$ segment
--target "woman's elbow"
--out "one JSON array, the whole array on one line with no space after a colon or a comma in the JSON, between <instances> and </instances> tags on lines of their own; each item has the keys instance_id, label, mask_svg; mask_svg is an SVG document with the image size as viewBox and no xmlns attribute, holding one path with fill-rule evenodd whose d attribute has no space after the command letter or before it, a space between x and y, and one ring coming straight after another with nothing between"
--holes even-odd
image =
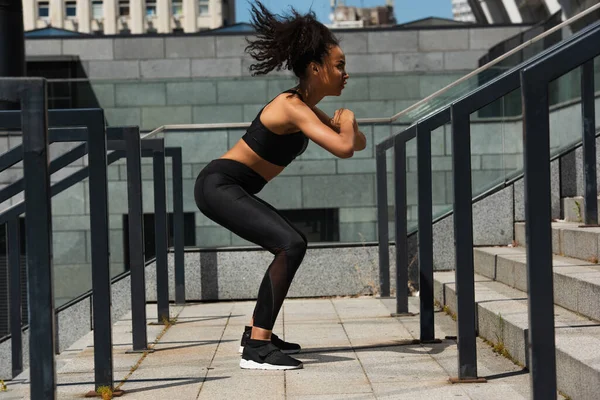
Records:
<instances>
[{"instance_id":1,"label":"woman's elbow","mask_svg":"<svg viewBox=\"0 0 600 400\"><path fill-rule=\"evenodd\" d=\"M343 159L351 158L353 156L354 152L354 148L351 147L349 148L340 149L337 153L336 156Z\"/></svg>"},{"instance_id":2,"label":"woman's elbow","mask_svg":"<svg viewBox=\"0 0 600 400\"><path fill-rule=\"evenodd\" d=\"M354 151L361 151L365 149L366 147L366 142L357 142L354 147Z\"/></svg>"}]
</instances>

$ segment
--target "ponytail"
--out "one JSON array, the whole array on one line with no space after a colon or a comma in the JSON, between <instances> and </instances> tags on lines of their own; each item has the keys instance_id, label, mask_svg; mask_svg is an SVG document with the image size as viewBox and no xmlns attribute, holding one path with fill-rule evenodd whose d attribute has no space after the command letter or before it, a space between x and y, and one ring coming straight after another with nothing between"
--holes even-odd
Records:
<instances>
[{"instance_id":1,"label":"ponytail","mask_svg":"<svg viewBox=\"0 0 600 400\"><path fill-rule=\"evenodd\" d=\"M313 11L303 15L299 14L295 9L291 8L291 15L278 18L265 7L261 2L257 1L251 8L251 22L257 33L256 40L246 40L249 44L245 49L257 62L250 66L251 75L264 75L273 70L279 71L283 68L293 71L298 78L303 77L307 66L312 62L322 63L331 46L338 46L338 41L328 28L318 21Z\"/></svg>"}]
</instances>

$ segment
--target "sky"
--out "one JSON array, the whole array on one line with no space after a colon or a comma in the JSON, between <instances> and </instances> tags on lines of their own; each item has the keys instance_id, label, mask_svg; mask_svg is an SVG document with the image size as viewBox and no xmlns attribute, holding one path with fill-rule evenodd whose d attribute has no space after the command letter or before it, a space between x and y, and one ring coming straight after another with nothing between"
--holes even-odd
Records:
<instances>
[{"instance_id":1,"label":"sky","mask_svg":"<svg viewBox=\"0 0 600 400\"><path fill-rule=\"evenodd\" d=\"M451 0L394 0L394 5L395 15L398 23L403 23L431 16L437 17L452 18L451 4ZM262 0L263 4L272 11L279 14L288 12L290 4L300 12L308 12L312 5L312 10L316 13L318 20L324 23L329 23L329 16L331 12L330 0ZM236 22L250 22L249 4L255 0L236 0ZM385 0L344 0L344 3L349 6L368 7L387 4Z\"/></svg>"}]
</instances>

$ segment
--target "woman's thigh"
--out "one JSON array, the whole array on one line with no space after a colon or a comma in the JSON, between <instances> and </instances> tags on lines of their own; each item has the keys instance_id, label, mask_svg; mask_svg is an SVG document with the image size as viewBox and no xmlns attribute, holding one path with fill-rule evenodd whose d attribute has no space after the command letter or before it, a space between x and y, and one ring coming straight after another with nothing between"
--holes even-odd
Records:
<instances>
[{"instance_id":1,"label":"woman's thigh","mask_svg":"<svg viewBox=\"0 0 600 400\"><path fill-rule=\"evenodd\" d=\"M224 183L221 177L217 174L212 174L203 178L196 190L196 201L200 209L206 216L244 239L263 247L272 252L285 247L289 243L302 236L274 207L244 190L241 186L233 183Z\"/></svg>"}]
</instances>

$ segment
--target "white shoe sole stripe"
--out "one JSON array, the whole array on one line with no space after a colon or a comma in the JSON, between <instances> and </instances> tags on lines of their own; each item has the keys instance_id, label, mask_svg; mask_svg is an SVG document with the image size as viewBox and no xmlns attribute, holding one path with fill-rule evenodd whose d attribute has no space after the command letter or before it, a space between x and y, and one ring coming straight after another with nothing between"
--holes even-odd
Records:
<instances>
[{"instance_id":1,"label":"white shoe sole stripe","mask_svg":"<svg viewBox=\"0 0 600 400\"><path fill-rule=\"evenodd\" d=\"M274 365L266 363L258 363L251 360L247 360L241 359L240 364L241 369L248 369L271 370L285 370L302 369L303 367L303 363L298 366L292 366Z\"/></svg>"}]
</instances>

